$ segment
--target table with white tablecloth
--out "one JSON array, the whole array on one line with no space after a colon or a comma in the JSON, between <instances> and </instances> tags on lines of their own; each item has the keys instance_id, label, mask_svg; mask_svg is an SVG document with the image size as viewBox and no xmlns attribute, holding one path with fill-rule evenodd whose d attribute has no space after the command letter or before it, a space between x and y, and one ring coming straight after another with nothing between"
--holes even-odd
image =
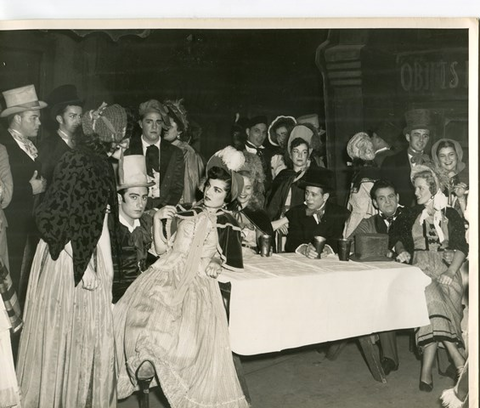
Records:
<instances>
[{"instance_id":1,"label":"table with white tablecloth","mask_svg":"<svg viewBox=\"0 0 480 408\"><path fill-rule=\"evenodd\" d=\"M392 262L341 262L335 254L322 259L310 259L294 253L282 253L267 257L253 256L244 260L244 271L223 271L218 279L223 287L230 286L229 301L229 326L232 352L241 355L254 355L314 344L367 335L378 332L411 328L430 324L423 290L431 281L418 267Z\"/></svg>"}]
</instances>

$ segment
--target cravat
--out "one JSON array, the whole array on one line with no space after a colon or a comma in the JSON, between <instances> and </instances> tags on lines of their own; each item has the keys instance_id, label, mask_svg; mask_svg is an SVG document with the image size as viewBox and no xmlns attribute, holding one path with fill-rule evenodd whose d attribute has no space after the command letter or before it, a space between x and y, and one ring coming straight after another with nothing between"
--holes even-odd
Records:
<instances>
[{"instance_id":1,"label":"cravat","mask_svg":"<svg viewBox=\"0 0 480 408\"><path fill-rule=\"evenodd\" d=\"M25 149L29 155L35 159L36 159L38 155L38 151L34 144L26 137L17 131L13 129L9 129L10 132L13 138L21 143L25 148Z\"/></svg>"},{"instance_id":2,"label":"cravat","mask_svg":"<svg viewBox=\"0 0 480 408\"><path fill-rule=\"evenodd\" d=\"M157 146L155 145L149 145L146 150L146 164L147 174L151 177L153 177L153 171L159 172L159 150Z\"/></svg>"},{"instance_id":3,"label":"cravat","mask_svg":"<svg viewBox=\"0 0 480 408\"><path fill-rule=\"evenodd\" d=\"M409 147L408 152L408 153L411 157L410 160L411 163L416 165L418 164L422 164L430 161L430 159L427 155L422 152L415 152L411 149Z\"/></svg>"},{"instance_id":4,"label":"cravat","mask_svg":"<svg viewBox=\"0 0 480 408\"><path fill-rule=\"evenodd\" d=\"M257 155L260 157L264 156L263 155L263 152L261 148L258 147L251 143L252 142L247 141L246 144L248 147L255 150Z\"/></svg>"}]
</instances>

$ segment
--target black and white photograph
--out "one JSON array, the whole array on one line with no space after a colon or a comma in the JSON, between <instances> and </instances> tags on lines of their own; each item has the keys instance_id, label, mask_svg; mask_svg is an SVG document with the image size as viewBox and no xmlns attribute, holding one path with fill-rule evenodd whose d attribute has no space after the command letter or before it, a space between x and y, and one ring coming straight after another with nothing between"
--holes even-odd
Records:
<instances>
[{"instance_id":1,"label":"black and white photograph","mask_svg":"<svg viewBox=\"0 0 480 408\"><path fill-rule=\"evenodd\" d=\"M375 20L205 20L102 20L0 21L0 408L279 408L474 407L478 399L478 18L392 19Z\"/></svg>"}]
</instances>

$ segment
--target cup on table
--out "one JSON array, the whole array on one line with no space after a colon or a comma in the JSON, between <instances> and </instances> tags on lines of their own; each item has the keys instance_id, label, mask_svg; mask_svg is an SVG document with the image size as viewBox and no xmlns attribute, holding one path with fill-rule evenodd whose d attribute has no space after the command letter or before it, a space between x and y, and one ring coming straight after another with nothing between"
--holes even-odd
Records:
<instances>
[{"instance_id":1,"label":"cup on table","mask_svg":"<svg viewBox=\"0 0 480 408\"><path fill-rule=\"evenodd\" d=\"M259 237L260 255L263 257L268 257L272 256L272 238L270 235L264 234Z\"/></svg>"},{"instance_id":2,"label":"cup on table","mask_svg":"<svg viewBox=\"0 0 480 408\"><path fill-rule=\"evenodd\" d=\"M317 258L320 259L324 248L326 243L326 238L321 236L315 236L312 241L313 246L314 246L317 253Z\"/></svg>"},{"instance_id":3,"label":"cup on table","mask_svg":"<svg viewBox=\"0 0 480 408\"><path fill-rule=\"evenodd\" d=\"M342 238L338 240L338 256L340 261L348 261L349 259L351 247L351 240Z\"/></svg>"}]
</instances>

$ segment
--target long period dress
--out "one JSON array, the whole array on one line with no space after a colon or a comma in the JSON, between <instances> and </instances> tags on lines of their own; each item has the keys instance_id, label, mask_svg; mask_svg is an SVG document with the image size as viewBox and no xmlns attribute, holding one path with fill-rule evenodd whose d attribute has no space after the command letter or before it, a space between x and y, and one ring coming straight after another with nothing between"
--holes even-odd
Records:
<instances>
[{"instance_id":1,"label":"long period dress","mask_svg":"<svg viewBox=\"0 0 480 408\"><path fill-rule=\"evenodd\" d=\"M233 218L197 209L187 215L181 216L172 249L136 279L116 305L114 311L115 334L117 345L117 358L119 363L118 396L123 399L133 393L137 386L135 376L137 370L143 361L149 360L154 366L163 391L172 407L218 407L227 408L248 407L237 377L230 348L226 314L217 280L206 275L205 269L213 258L221 258L233 266L241 266L241 253L239 233Z\"/></svg>"},{"instance_id":2,"label":"long period dress","mask_svg":"<svg viewBox=\"0 0 480 408\"><path fill-rule=\"evenodd\" d=\"M468 245L465 239L465 233L463 221L456 210L448 207L444 209L440 224L445 239L441 242L430 216L422 221L421 216L423 205L405 209L397 219L392 228L392 236L393 244L399 240L404 244L406 250L413 253L412 264L417 266L428 276L432 278L432 283L425 288L425 295L431 324L419 328L416 332L416 339L419 347L435 341L447 341L454 342L463 348L463 342L461 326L461 321L463 316L462 299L463 291L461 274L457 272L450 285L441 284L436 280L447 270L448 266L443 260L443 249L461 250L466 256L468 252Z\"/></svg>"},{"instance_id":3,"label":"long period dress","mask_svg":"<svg viewBox=\"0 0 480 408\"><path fill-rule=\"evenodd\" d=\"M36 218L42 238L37 247L30 277L24 314L25 323L20 342L17 374L23 398L23 406L28 408L59 407L81 408L86 407L116 407L116 377L113 320L111 311L113 270L108 222L107 206L114 206L115 188L112 168L105 157L92 152L72 151L65 154L55 169L52 184L36 213ZM84 290L81 279L87 266L96 272L99 284L94 291Z\"/></svg>"}]
</instances>

